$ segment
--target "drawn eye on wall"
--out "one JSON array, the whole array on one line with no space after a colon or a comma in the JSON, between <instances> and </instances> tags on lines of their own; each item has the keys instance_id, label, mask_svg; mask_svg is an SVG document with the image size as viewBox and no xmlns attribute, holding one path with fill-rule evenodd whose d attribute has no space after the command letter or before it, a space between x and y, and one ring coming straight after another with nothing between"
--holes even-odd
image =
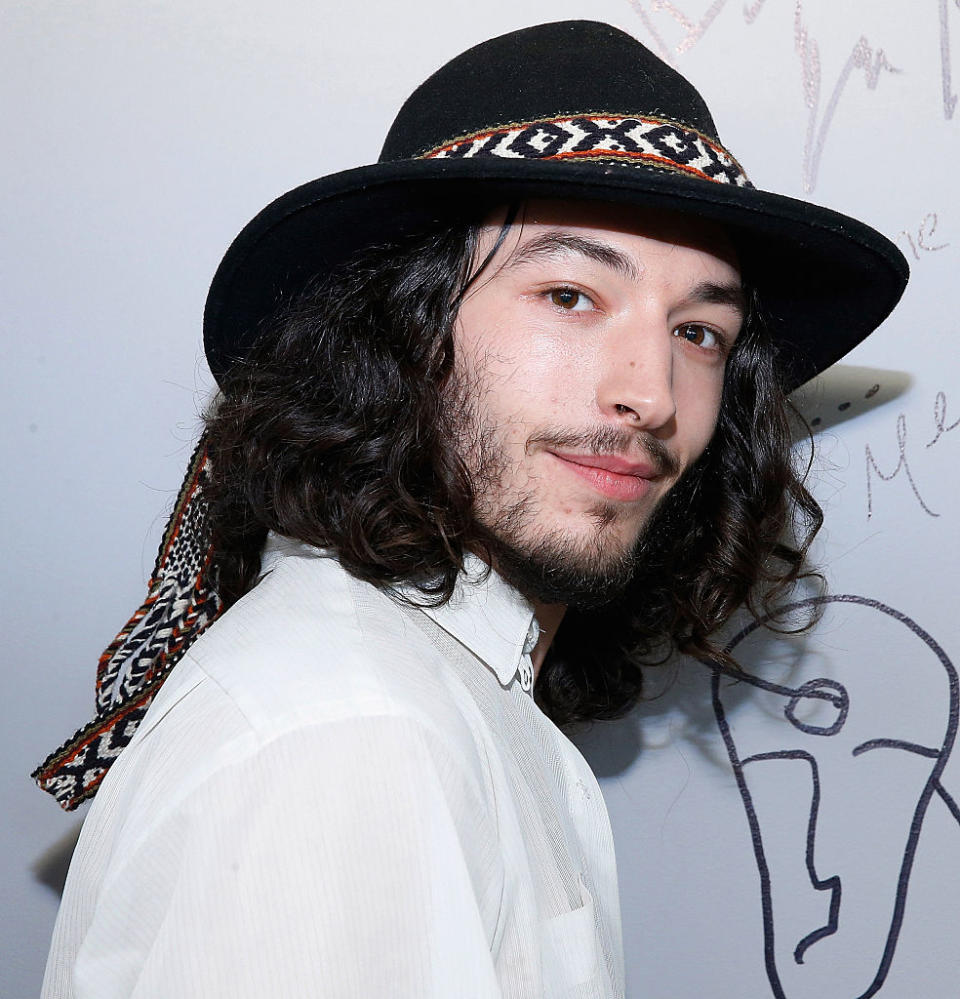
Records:
<instances>
[{"instance_id":1,"label":"drawn eye on wall","mask_svg":"<svg viewBox=\"0 0 960 999\"><path fill-rule=\"evenodd\" d=\"M816 610L823 614L814 631L805 637L775 634L762 627L771 617L750 623L731 640L726 649L748 670L741 675L714 667L712 681L713 708L746 812L759 879L766 975L775 999L866 999L881 991L892 965L907 907L907 893L917 847L930 802L943 806L959 825L960 809L941 781L955 741L958 723L958 673L940 645L911 618L875 600L853 595L834 595L795 602L776 611L777 619Z\"/></svg>"}]
</instances>

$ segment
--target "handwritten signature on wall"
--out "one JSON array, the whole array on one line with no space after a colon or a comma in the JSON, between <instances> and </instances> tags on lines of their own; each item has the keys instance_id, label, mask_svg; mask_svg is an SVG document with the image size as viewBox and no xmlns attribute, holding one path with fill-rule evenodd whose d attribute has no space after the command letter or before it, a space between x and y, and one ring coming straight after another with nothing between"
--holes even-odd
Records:
<instances>
[{"instance_id":1,"label":"handwritten signature on wall","mask_svg":"<svg viewBox=\"0 0 960 999\"><path fill-rule=\"evenodd\" d=\"M872 518L874 506L874 480L890 482L902 475L922 511L930 517L940 517L939 513L931 508L920 489L911 466L911 449L906 413L899 413L896 422L896 433L898 461L891 471L883 471L869 444L865 444L865 463L867 506L867 519ZM903 229L896 237L906 239L915 260L919 261L924 253L938 252L949 247L949 243L931 243L938 226L938 214L930 211L915 230ZM933 409L933 435L925 445L925 450L935 447L944 435L960 428L960 418L950 421L947 414L948 399L945 391L936 392Z\"/></svg>"},{"instance_id":2,"label":"handwritten signature on wall","mask_svg":"<svg viewBox=\"0 0 960 999\"><path fill-rule=\"evenodd\" d=\"M911 464L911 450L906 414L900 413L897 418L896 429L898 460L892 471L883 471L877 461L869 444L865 445L866 483L867 491L867 519L873 516L874 497L873 486L874 477L885 482L892 481L902 474L918 504L924 513L932 517L939 517L940 513L932 509L925 499L916 480ZM925 445L925 450L937 446L944 436L960 428L960 418L950 421L948 417L948 400L945 391L938 391L934 399L933 416L934 435Z\"/></svg>"},{"instance_id":3,"label":"handwritten signature on wall","mask_svg":"<svg viewBox=\"0 0 960 999\"><path fill-rule=\"evenodd\" d=\"M899 73L900 69L891 64L882 48L874 48L864 35L859 38L847 58L825 103L821 105L822 71L818 42L810 34L804 23L802 0L794 0L794 47L800 61L801 80L808 121L803 155L802 180L804 191L809 194L816 186L821 158L835 113L851 77L856 70L862 72L868 89L875 90L883 73ZM663 58L672 63L699 42L726 6L729 0L714 0L699 19L692 17L671 0L629 0L630 5L640 19ZM943 118L952 119L958 96L953 93L949 0L938 0L939 8ZM678 43L671 48L658 28L652 15L661 13L671 17L683 31ZM742 7L742 17L748 25L755 23L767 0L753 0ZM960 0L952 0L954 6L960 11Z\"/></svg>"},{"instance_id":4,"label":"handwritten signature on wall","mask_svg":"<svg viewBox=\"0 0 960 999\"><path fill-rule=\"evenodd\" d=\"M802 177L804 191L809 194L815 188L821 159L827 136L842 95L854 70L864 71L868 89L875 90L883 71L894 73L901 72L888 62L883 49L873 50L866 37L861 36L843 66L827 102L821 113L821 86L822 78L819 45L810 36L803 22L801 5L798 1L795 9L794 26L795 48L801 60L801 76L805 103L808 113L808 125L804 148Z\"/></svg>"},{"instance_id":5,"label":"handwritten signature on wall","mask_svg":"<svg viewBox=\"0 0 960 999\"><path fill-rule=\"evenodd\" d=\"M949 120L953 117L957 102L957 95L953 93L952 84L951 61L948 0L939 0L940 36L940 46L942 81L942 97L944 117ZM960 11L960 0L954 0L955 7Z\"/></svg>"},{"instance_id":6,"label":"handwritten signature on wall","mask_svg":"<svg viewBox=\"0 0 960 999\"><path fill-rule=\"evenodd\" d=\"M928 212L916 230L902 230L897 234L897 238L904 237L909 245L915 260L921 260L921 251L930 252L936 252L948 248L950 244L945 242L933 246L927 241L933 238L938 225L938 216L936 212Z\"/></svg>"}]
</instances>

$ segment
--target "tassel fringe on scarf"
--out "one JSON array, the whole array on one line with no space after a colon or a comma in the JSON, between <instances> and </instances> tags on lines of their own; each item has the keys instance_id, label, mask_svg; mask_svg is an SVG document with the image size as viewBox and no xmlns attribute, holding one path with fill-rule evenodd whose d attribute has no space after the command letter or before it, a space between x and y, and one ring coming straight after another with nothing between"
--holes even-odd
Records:
<instances>
[{"instance_id":1,"label":"tassel fringe on scarf","mask_svg":"<svg viewBox=\"0 0 960 999\"><path fill-rule=\"evenodd\" d=\"M208 580L212 553L204 487L209 484L210 470L205 438L200 439L166 528L144 602L100 657L96 675L96 717L53 753L31 775L40 788L52 794L65 810L72 810L96 792L106 772L133 735L164 680L189 647L218 616L223 606Z\"/></svg>"}]
</instances>

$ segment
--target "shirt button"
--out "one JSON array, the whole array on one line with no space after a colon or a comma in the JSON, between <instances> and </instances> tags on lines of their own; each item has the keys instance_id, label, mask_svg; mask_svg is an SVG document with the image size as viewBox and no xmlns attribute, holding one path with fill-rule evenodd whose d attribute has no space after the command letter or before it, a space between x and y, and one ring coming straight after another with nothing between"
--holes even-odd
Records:
<instances>
[{"instance_id":1,"label":"shirt button","mask_svg":"<svg viewBox=\"0 0 960 999\"><path fill-rule=\"evenodd\" d=\"M533 672L532 663L529 657L525 654L521 660L518 669L518 674L521 687L525 692L529 692L533 684Z\"/></svg>"},{"instance_id":2,"label":"shirt button","mask_svg":"<svg viewBox=\"0 0 960 999\"><path fill-rule=\"evenodd\" d=\"M525 638L522 651L524 655L530 655L538 642L540 635L540 629L538 624L536 618L532 618Z\"/></svg>"}]
</instances>

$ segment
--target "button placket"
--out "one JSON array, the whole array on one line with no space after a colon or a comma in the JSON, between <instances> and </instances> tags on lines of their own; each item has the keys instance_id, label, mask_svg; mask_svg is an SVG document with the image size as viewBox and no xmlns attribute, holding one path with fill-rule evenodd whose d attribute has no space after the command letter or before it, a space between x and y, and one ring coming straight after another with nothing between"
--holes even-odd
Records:
<instances>
[{"instance_id":1,"label":"button placket","mask_svg":"<svg viewBox=\"0 0 960 999\"><path fill-rule=\"evenodd\" d=\"M540 629L535 617L532 617L524 641L522 649L522 654L518 668L518 676L522 690L528 692L532 690L534 676L531 654L540 637Z\"/></svg>"}]
</instances>

